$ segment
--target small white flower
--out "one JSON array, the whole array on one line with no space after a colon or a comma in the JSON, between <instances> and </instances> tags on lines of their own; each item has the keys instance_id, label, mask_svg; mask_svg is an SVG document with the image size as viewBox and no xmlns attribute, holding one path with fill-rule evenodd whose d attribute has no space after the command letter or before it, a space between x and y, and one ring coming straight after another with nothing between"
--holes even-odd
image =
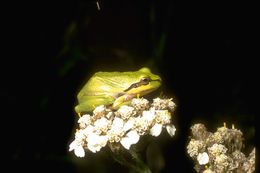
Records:
<instances>
[{"instance_id":1,"label":"small white flower","mask_svg":"<svg viewBox=\"0 0 260 173\"><path fill-rule=\"evenodd\" d=\"M99 105L101 106L97 106L93 111L93 114L92 119L94 119L95 120L105 116L106 112L106 107L103 105Z\"/></svg>"},{"instance_id":2,"label":"small white flower","mask_svg":"<svg viewBox=\"0 0 260 173\"><path fill-rule=\"evenodd\" d=\"M82 129L82 131L86 138L89 134L95 133L94 132L94 126L90 125L89 125L84 129Z\"/></svg>"},{"instance_id":3,"label":"small white flower","mask_svg":"<svg viewBox=\"0 0 260 173\"><path fill-rule=\"evenodd\" d=\"M162 110L167 109L167 103L166 99L155 98L154 100L153 98L153 101L152 106L155 107L156 110Z\"/></svg>"},{"instance_id":4,"label":"small white flower","mask_svg":"<svg viewBox=\"0 0 260 173\"><path fill-rule=\"evenodd\" d=\"M157 110L155 111L156 117L156 121L157 123L165 125L165 124L169 124L171 121L171 115L168 110Z\"/></svg>"},{"instance_id":5,"label":"small white flower","mask_svg":"<svg viewBox=\"0 0 260 173\"><path fill-rule=\"evenodd\" d=\"M72 142L71 143L69 146L69 151L71 151L75 149L77 145L76 141L75 140Z\"/></svg>"},{"instance_id":6,"label":"small white flower","mask_svg":"<svg viewBox=\"0 0 260 173\"><path fill-rule=\"evenodd\" d=\"M87 143L88 141L87 145L88 149L94 153L96 153L96 152L100 151L100 149L106 145L108 140L107 136L100 136L96 134L93 133L89 135L87 139Z\"/></svg>"},{"instance_id":7,"label":"small white flower","mask_svg":"<svg viewBox=\"0 0 260 173\"><path fill-rule=\"evenodd\" d=\"M82 129L80 129L76 131L75 136L75 140L79 141L83 141L85 139L84 130Z\"/></svg>"},{"instance_id":8,"label":"small white flower","mask_svg":"<svg viewBox=\"0 0 260 173\"><path fill-rule=\"evenodd\" d=\"M99 105L101 106L97 106L93 111L93 114L96 114L105 112L106 109L104 105Z\"/></svg>"},{"instance_id":9,"label":"small white flower","mask_svg":"<svg viewBox=\"0 0 260 173\"><path fill-rule=\"evenodd\" d=\"M224 170L227 166L228 168L229 162L229 157L228 156L224 154L221 154L217 156L214 161L214 164L219 167L219 168Z\"/></svg>"},{"instance_id":10,"label":"small white flower","mask_svg":"<svg viewBox=\"0 0 260 173\"><path fill-rule=\"evenodd\" d=\"M86 115L81 116L78 121L80 128L84 128L91 124L91 116L88 114L84 114Z\"/></svg>"},{"instance_id":11,"label":"small white flower","mask_svg":"<svg viewBox=\"0 0 260 173\"><path fill-rule=\"evenodd\" d=\"M191 139L187 147L187 152L190 156L191 157L196 158L196 156L197 156L199 152L205 151L205 143L202 141L197 140L193 139Z\"/></svg>"},{"instance_id":12,"label":"small white flower","mask_svg":"<svg viewBox=\"0 0 260 173\"><path fill-rule=\"evenodd\" d=\"M69 151L73 151L74 149L74 154L78 157L84 157L85 156L85 152L82 146L79 142L74 140L69 146Z\"/></svg>"},{"instance_id":13,"label":"small white flower","mask_svg":"<svg viewBox=\"0 0 260 173\"><path fill-rule=\"evenodd\" d=\"M95 121L94 126L95 130L97 134L101 134L103 132L107 132L107 130L108 130L111 123L109 122L112 122L108 120L104 117L101 118Z\"/></svg>"},{"instance_id":14,"label":"small white flower","mask_svg":"<svg viewBox=\"0 0 260 173\"><path fill-rule=\"evenodd\" d=\"M142 135L146 134L149 128L150 124L144 117L137 117L135 118L134 127L132 128L136 129L137 132L141 135Z\"/></svg>"},{"instance_id":15,"label":"small white flower","mask_svg":"<svg viewBox=\"0 0 260 173\"><path fill-rule=\"evenodd\" d=\"M157 123L150 129L150 133L151 135L156 137L159 136L162 130L162 124L157 124Z\"/></svg>"},{"instance_id":16,"label":"small white flower","mask_svg":"<svg viewBox=\"0 0 260 173\"><path fill-rule=\"evenodd\" d=\"M170 136L173 137L175 134L176 129L174 125L170 124L166 126L167 131Z\"/></svg>"},{"instance_id":17,"label":"small white flower","mask_svg":"<svg viewBox=\"0 0 260 173\"><path fill-rule=\"evenodd\" d=\"M209 154L214 156L215 157L221 154L225 154L228 149L224 146L225 145L215 143L214 145L208 148Z\"/></svg>"},{"instance_id":18,"label":"small white flower","mask_svg":"<svg viewBox=\"0 0 260 173\"><path fill-rule=\"evenodd\" d=\"M149 108L149 101L147 99L141 98L134 98L133 100L132 98L131 105L132 106L138 111L143 111Z\"/></svg>"},{"instance_id":19,"label":"small white flower","mask_svg":"<svg viewBox=\"0 0 260 173\"><path fill-rule=\"evenodd\" d=\"M123 129L124 125L124 121L120 118L116 117L115 118L112 123L111 129L107 131L107 135L110 142L119 142L124 134L125 134L125 131Z\"/></svg>"},{"instance_id":20,"label":"small white flower","mask_svg":"<svg viewBox=\"0 0 260 173\"><path fill-rule=\"evenodd\" d=\"M172 100L172 98L170 99L164 99L157 98L153 99L153 101L152 106L155 107L156 110L163 110L170 109L168 110L172 111L174 110L176 105L175 104Z\"/></svg>"},{"instance_id":21,"label":"small white flower","mask_svg":"<svg viewBox=\"0 0 260 173\"><path fill-rule=\"evenodd\" d=\"M135 144L139 141L140 137L138 133L134 130L129 132L126 134L126 137L123 137L120 141L120 143L125 147L123 148L129 149L133 143L134 144Z\"/></svg>"},{"instance_id":22,"label":"small white flower","mask_svg":"<svg viewBox=\"0 0 260 173\"><path fill-rule=\"evenodd\" d=\"M171 100L173 99L168 99L168 102L167 107L171 110L169 111L174 111L175 107L176 107L176 104Z\"/></svg>"},{"instance_id":23,"label":"small white flower","mask_svg":"<svg viewBox=\"0 0 260 173\"><path fill-rule=\"evenodd\" d=\"M208 163L209 161L209 157L207 153L205 152L201 153L199 153L197 157L197 161L198 161L200 165L204 165Z\"/></svg>"},{"instance_id":24,"label":"small white flower","mask_svg":"<svg viewBox=\"0 0 260 173\"><path fill-rule=\"evenodd\" d=\"M135 114L134 109L135 108L128 106L124 105L120 107L117 112L121 117L123 120L127 120L128 119Z\"/></svg>"},{"instance_id":25,"label":"small white flower","mask_svg":"<svg viewBox=\"0 0 260 173\"><path fill-rule=\"evenodd\" d=\"M78 157L84 157L85 156L85 152L82 146L79 146L74 149L74 154Z\"/></svg>"}]
</instances>

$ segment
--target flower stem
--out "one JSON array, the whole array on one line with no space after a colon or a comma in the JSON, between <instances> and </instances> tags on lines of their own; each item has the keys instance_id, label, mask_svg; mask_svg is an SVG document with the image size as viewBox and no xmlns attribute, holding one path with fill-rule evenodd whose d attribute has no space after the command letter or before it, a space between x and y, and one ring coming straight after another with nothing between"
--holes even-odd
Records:
<instances>
[{"instance_id":1,"label":"flower stem","mask_svg":"<svg viewBox=\"0 0 260 173\"><path fill-rule=\"evenodd\" d=\"M117 148L119 147L112 146L112 147L110 146L112 153L111 153L114 159L115 160L122 165L126 166L129 170L130 173L151 173L151 171L149 167L147 165L142 159L140 155L133 149L126 150L121 147Z\"/></svg>"}]
</instances>

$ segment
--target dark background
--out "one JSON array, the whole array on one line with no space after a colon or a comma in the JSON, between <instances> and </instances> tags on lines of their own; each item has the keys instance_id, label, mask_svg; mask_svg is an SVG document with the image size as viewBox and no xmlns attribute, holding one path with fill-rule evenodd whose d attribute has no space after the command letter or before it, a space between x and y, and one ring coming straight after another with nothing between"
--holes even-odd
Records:
<instances>
[{"instance_id":1,"label":"dark background","mask_svg":"<svg viewBox=\"0 0 260 173\"><path fill-rule=\"evenodd\" d=\"M2 35L3 49L1 59L1 73L2 127L2 139L4 158L11 166L6 165L9 171L32 170L36 172L105 172L121 172L125 169L109 158L107 148L96 154L87 153L86 159L76 159L72 154L68 153L68 146L75 129L74 125L77 117L73 111L76 101L76 94L84 82L96 71L133 71L145 66L150 67L154 73L159 74L163 80L163 85L161 89L164 95L175 98L177 105L174 122L177 128L177 136L164 142L162 152L166 162L163 172L193 172L193 164L189 159L185 150L190 132L190 127L193 123L202 122L213 132L226 121L230 128L232 123L244 133L246 148L246 152L251 149L254 144L255 126L256 91L255 83L257 79L255 64L252 53L252 40L250 4L234 1L179 1L133 0L129 1L111 0L100 0L101 11L97 10L96 1L68 0L60 2L53 1L11 2L3 6Z\"/></svg>"}]
</instances>

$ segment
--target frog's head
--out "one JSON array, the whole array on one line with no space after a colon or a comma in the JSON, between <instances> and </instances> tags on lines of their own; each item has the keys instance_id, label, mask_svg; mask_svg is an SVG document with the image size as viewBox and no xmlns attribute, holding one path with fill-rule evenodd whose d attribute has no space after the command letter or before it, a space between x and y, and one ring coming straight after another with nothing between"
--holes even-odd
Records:
<instances>
[{"instance_id":1,"label":"frog's head","mask_svg":"<svg viewBox=\"0 0 260 173\"><path fill-rule=\"evenodd\" d=\"M139 70L135 72L132 73L131 78L134 81L130 82L129 80L129 83L133 83L124 91L130 94L135 94L141 96L145 95L155 90L161 86L161 80L160 76L156 75L151 72L149 68L145 67L144 67Z\"/></svg>"}]
</instances>

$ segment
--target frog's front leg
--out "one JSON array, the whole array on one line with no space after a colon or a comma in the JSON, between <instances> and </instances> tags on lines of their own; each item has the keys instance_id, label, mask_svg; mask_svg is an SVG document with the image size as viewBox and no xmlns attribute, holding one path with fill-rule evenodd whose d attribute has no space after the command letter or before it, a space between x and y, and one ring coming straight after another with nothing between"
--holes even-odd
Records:
<instances>
[{"instance_id":1,"label":"frog's front leg","mask_svg":"<svg viewBox=\"0 0 260 173\"><path fill-rule=\"evenodd\" d=\"M132 99L138 96L135 94L126 94L124 95L123 95L117 98L114 102L112 106L113 109L117 109L121 106L124 105L128 105L130 104Z\"/></svg>"}]
</instances>

